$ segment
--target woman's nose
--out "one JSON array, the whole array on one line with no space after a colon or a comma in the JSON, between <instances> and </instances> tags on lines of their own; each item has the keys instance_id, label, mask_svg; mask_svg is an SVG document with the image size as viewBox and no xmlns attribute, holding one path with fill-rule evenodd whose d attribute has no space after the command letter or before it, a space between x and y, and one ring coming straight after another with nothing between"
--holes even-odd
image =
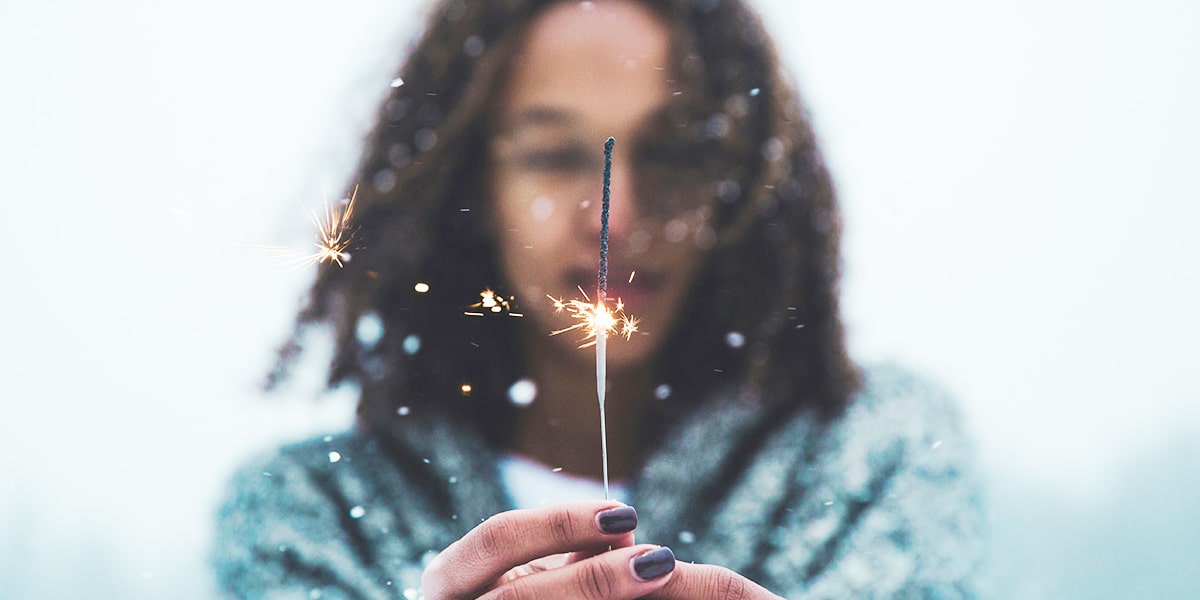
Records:
<instances>
[{"instance_id":1,"label":"woman's nose","mask_svg":"<svg viewBox=\"0 0 1200 600\"><path fill-rule=\"evenodd\" d=\"M609 237L617 237L629 235L637 215L634 174L632 166L628 161L618 157L614 157L610 173L609 192L609 212L608 217ZM595 217L592 221L592 228L598 236L601 228L600 211L586 211ZM602 197L597 199L597 205L601 204Z\"/></svg>"}]
</instances>

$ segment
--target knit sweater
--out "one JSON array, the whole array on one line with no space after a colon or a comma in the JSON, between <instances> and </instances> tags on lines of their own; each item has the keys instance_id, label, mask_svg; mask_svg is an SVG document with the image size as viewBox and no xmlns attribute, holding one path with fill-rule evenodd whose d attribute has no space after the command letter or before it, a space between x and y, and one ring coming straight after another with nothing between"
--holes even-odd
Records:
<instances>
[{"instance_id":1,"label":"knit sweater","mask_svg":"<svg viewBox=\"0 0 1200 600\"><path fill-rule=\"evenodd\" d=\"M670 545L679 560L723 565L788 598L971 598L983 543L983 519L971 447L960 430L957 409L944 393L897 368L888 366L867 370L864 385L843 415L825 423L802 411L778 426L763 427L761 411L748 404L717 396L687 416L646 462L634 486L631 504L639 511L638 541ZM232 480L229 496L219 511L214 563L223 591L239 598L417 598L424 563L488 516L511 508L499 481L495 450L453 423L432 417L424 420L415 411L402 437L368 435L360 430L291 445L241 470Z\"/></svg>"}]
</instances>

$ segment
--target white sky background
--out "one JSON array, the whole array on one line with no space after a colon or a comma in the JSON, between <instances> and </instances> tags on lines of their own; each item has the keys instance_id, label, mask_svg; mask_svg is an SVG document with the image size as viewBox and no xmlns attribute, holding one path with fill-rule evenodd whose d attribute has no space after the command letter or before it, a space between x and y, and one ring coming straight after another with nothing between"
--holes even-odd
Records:
<instances>
[{"instance_id":1,"label":"white sky background","mask_svg":"<svg viewBox=\"0 0 1200 600\"><path fill-rule=\"evenodd\" d=\"M1184 0L1139 2L787 2L758 2L813 112L848 215L846 309L857 356L896 358L943 383L959 396L979 445L994 507L996 588L1001 597L1180 597L1200 584L1200 394L1195 383L1200 333L1200 242L1194 231L1200 221L1200 44L1200 7ZM294 398L262 398L255 388L312 272L270 268L239 244L306 244L310 233L302 211L340 189L357 153L356 145L425 4L373 0L351 4L212 1L189 7L127 0L104 4L63 1L0 4L0 180L4 192L6 256L0 269L0 579L8 597L214 597L203 555L210 541L213 505L230 470L252 452L350 423L352 397L312 404L316 379L296 384Z\"/></svg>"}]
</instances>

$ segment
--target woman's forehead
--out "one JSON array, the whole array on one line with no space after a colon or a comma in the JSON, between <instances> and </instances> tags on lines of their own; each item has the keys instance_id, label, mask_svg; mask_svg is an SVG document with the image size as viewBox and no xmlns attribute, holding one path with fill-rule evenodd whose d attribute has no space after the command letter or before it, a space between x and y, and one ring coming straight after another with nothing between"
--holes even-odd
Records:
<instances>
[{"instance_id":1,"label":"woman's forehead","mask_svg":"<svg viewBox=\"0 0 1200 600\"><path fill-rule=\"evenodd\" d=\"M670 30L660 17L642 5L625 0L596 3L590 11L575 3L562 3L551 7L534 20L510 71L503 100L503 119L509 127L527 123L542 125L562 125L573 119L584 120L603 114L614 120L637 120L662 105L671 94L673 82L669 66L671 51Z\"/></svg>"},{"instance_id":2,"label":"woman's forehead","mask_svg":"<svg viewBox=\"0 0 1200 600\"><path fill-rule=\"evenodd\" d=\"M559 48L581 47L588 48L607 47L611 54L621 59L638 59L647 53L656 50L660 40L655 39L658 35L668 33L670 28L664 18L644 4L633 0L610 0L605 2L589 3L561 2L553 4L535 15L526 33L526 44L546 43Z\"/></svg>"}]
</instances>

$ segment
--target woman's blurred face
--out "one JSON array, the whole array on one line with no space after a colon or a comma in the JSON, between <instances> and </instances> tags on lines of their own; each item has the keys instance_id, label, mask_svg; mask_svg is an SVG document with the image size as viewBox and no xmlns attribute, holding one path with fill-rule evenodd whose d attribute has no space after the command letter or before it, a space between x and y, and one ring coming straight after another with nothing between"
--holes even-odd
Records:
<instances>
[{"instance_id":1,"label":"woman's blurred face","mask_svg":"<svg viewBox=\"0 0 1200 600\"><path fill-rule=\"evenodd\" d=\"M661 18L643 5L628 0L609 0L593 2L564 2L551 6L533 22L502 92L490 149L492 192L502 264L525 314L546 332L573 324L566 315L555 315L547 296L580 297L579 287L596 300L604 140L615 137L610 189L608 298L623 300L627 313L640 319L640 332L631 340L609 344L609 361L616 366L643 361L662 344L706 254L713 233L706 224L711 210L707 201L669 202L661 181L671 162L688 161L688 146L670 141L659 125L674 93L670 31ZM572 332L554 338L566 348L578 344L580 337Z\"/></svg>"}]
</instances>

